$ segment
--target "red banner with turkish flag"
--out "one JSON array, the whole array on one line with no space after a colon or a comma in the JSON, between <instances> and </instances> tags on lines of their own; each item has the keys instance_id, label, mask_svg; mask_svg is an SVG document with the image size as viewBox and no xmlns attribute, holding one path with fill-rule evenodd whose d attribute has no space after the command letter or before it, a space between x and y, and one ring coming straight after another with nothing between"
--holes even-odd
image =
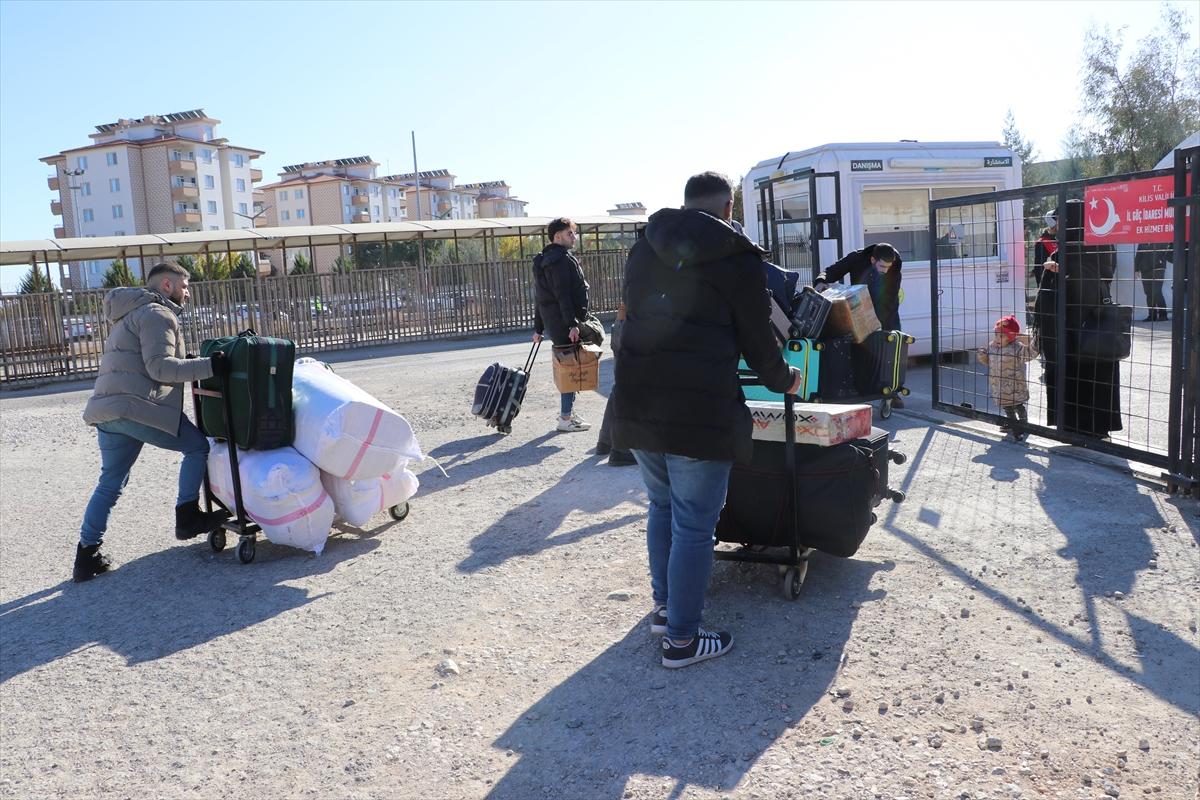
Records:
<instances>
[{"instance_id":1,"label":"red banner with turkish flag","mask_svg":"<svg viewBox=\"0 0 1200 800\"><path fill-rule=\"evenodd\" d=\"M1087 186L1084 195L1084 243L1089 245L1156 243L1171 243L1174 236L1174 211L1167 204L1174 195L1174 178L1169 176Z\"/></svg>"}]
</instances>

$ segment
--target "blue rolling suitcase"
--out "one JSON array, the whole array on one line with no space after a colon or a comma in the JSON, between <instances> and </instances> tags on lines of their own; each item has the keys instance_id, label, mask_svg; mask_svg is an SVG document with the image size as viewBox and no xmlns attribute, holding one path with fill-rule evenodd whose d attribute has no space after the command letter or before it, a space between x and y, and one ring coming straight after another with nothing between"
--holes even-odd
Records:
<instances>
[{"instance_id":1,"label":"blue rolling suitcase","mask_svg":"<svg viewBox=\"0 0 1200 800\"><path fill-rule=\"evenodd\" d=\"M802 401L808 401L818 394L822 344L811 339L790 339L785 343L781 354L789 365L800 370L805 377L797 397ZM763 385L743 385L743 391L747 400L759 400L783 402L783 394L772 392ZM751 376L755 374L748 366L744 360L739 360L738 371L740 376Z\"/></svg>"}]
</instances>

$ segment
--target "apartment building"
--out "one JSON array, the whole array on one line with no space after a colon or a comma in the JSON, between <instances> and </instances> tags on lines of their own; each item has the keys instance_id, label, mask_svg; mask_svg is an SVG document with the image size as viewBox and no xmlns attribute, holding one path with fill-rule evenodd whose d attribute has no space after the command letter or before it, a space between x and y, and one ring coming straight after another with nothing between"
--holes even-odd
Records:
<instances>
[{"instance_id":1,"label":"apartment building","mask_svg":"<svg viewBox=\"0 0 1200 800\"><path fill-rule=\"evenodd\" d=\"M92 143L39 159L56 170L48 179L49 190L59 193L50 210L63 221L54 231L54 237L94 237L240 228L250 227L254 184L262 179L261 171L250 166L264 151L230 144L215 133L220 121L209 116L201 109L118 121L96 126L96 132L89 135ZM99 287L111 261L71 262L69 280L73 289ZM136 275L142 266L133 258L129 265Z\"/></svg>"},{"instance_id":2,"label":"apartment building","mask_svg":"<svg viewBox=\"0 0 1200 800\"><path fill-rule=\"evenodd\" d=\"M445 169L425 171L387 176L384 181L403 187L410 220L459 219L526 216L525 210L526 202L511 196L511 189L504 180L455 185L456 176Z\"/></svg>"},{"instance_id":3,"label":"apartment building","mask_svg":"<svg viewBox=\"0 0 1200 800\"><path fill-rule=\"evenodd\" d=\"M617 203L614 208L607 209L607 214L611 216L646 216L647 210L645 206L640 202L634 202L630 203Z\"/></svg>"}]
</instances>

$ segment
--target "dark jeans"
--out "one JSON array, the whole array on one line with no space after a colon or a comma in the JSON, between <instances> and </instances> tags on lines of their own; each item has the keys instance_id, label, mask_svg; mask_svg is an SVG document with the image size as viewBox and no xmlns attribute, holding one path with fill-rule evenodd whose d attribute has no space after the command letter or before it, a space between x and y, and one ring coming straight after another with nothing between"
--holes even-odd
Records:
<instances>
[{"instance_id":1,"label":"dark jeans","mask_svg":"<svg viewBox=\"0 0 1200 800\"><path fill-rule=\"evenodd\" d=\"M1166 272L1165 267L1153 269L1150 273L1142 272L1142 283L1146 299L1146 305L1151 316L1157 311L1166 313L1167 309L1162 287Z\"/></svg>"}]
</instances>

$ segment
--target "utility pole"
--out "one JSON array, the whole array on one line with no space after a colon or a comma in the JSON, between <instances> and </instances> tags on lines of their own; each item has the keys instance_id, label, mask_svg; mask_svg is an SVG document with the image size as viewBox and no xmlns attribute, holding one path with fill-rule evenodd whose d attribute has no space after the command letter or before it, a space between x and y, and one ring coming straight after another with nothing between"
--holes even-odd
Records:
<instances>
[{"instance_id":1,"label":"utility pole","mask_svg":"<svg viewBox=\"0 0 1200 800\"><path fill-rule=\"evenodd\" d=\"M74 233L76 237L82 237L81 218L79 207L79 200L82 184L75 180L85 174L85 170L81 168L73 170L68 170L61 166L59 167L67 181L67 187L72 197L72 216L75 227ZM90 282L82 266L82 262L76 262L80 264L80 272L84 277L85 288L90 288ZM65 277L62 273L62 263L60 259L60 281L65 282Z\"/></svg>"},{"instance_id":2,"label":"utility pole","mask_svg":"<svg viewBox=\"0 0 1200 800\"><path fill-rule=\"evenodd\" d=\"M412 147L414 170L414 175L416 183L415 192L416 197L417 213L416 219L419 221L421 217L420 181L415 142L415 130L411 132L412 138Z\"/></svg>"}]
</instances>

